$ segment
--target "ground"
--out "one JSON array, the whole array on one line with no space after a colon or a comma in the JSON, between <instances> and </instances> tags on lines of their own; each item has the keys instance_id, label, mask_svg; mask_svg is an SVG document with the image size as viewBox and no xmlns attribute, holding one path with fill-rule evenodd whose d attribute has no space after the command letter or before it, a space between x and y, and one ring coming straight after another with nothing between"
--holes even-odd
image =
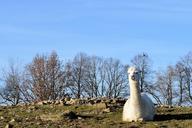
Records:
<instances>
[{"instance_id":1,"label":"ground","mask_svg":"<svg viewBox=\"0 0 192 128\"><path fill-rule=\"evenodd\" d=\"M45 128L43 127L50 128L141 128L139 127L148 128L192 128L192 108L188 107L157 107L156 112L155 121L141 122L134 122L128 123L122 121L122 107L112 108L111 110L104 108L101 103L99 106L95 105L64 106L56 105L32 105L10 106L0 106L0 128L10 127L19 128Z\"/></svg>"}]
</instances>

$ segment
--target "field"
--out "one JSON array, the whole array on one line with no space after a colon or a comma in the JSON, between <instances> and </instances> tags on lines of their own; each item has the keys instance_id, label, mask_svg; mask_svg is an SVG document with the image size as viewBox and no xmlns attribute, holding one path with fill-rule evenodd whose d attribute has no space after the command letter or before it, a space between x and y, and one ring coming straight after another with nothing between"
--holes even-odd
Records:
<instances>
[{"instance_id":1,"label":"field","mask_svg":"<svg viewBox=\"0 0 192 128\"><path fill-rule=\"evenodd\" d=\"M15 128L141 128L139 127L148 128L192 128L192 108L188 107L157 107L156 110L155 120L146 122L135 122L129 123L121 121L122 111L122 107L116 106L111 106L106 107L104 103L100 103L95 105L69 105L71 106L64 105L52 105L48 104L44 105L36 105L38 104L31 105L9 106L0 106L0 128L10 128L14 127Z\"/></svg>"}]
</instances>

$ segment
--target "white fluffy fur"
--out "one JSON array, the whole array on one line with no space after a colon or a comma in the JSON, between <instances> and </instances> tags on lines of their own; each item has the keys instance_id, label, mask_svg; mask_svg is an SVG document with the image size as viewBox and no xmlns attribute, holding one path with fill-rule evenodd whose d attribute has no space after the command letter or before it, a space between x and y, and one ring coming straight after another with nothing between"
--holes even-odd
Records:
<instances>
[{"instance_id":1,"label":"white fluffy fur","mask_svg":"<svg viewBox=\"0 0 192 128\"><path fill-rule=\"evenodd\" d=\"M129 80L130 88L130 96L126 102L123 109L123 121L127 121L129 122L136 121L140 121L153 120L154 115L155 111L154 105L150 98L145 94L144 93L140 93L139 82L139 74L138 70L134 67L130 67L128 71Z\"/></svg>"}]
</instances>

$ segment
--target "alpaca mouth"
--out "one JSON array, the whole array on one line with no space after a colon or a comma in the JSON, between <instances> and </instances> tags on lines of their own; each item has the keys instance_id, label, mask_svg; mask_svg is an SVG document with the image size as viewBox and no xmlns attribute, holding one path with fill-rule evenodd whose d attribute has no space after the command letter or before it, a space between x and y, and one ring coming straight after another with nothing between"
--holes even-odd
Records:
<instances>
[{"instance_id":1,"label":"alpaca mouth","mask_svg":"<svg viewBox=\"0 0 192 128\"><path fill-rule=\"evenodd\" d=\"M135 76L134 75L130 77L132 78L130 79L135 80Z\"/></svg>"}]
</instances>

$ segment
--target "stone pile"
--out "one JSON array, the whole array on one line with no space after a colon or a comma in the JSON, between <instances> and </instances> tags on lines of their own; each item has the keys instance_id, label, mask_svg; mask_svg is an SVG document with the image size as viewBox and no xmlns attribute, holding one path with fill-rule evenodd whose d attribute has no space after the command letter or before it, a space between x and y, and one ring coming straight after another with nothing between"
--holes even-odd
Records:
<instances>
[{"instance_id":1,"label":"stone pile","mask_svg":"<svg viewBox=\"0 0 192 128\"><path fill-rule=\"evenodd\" d=\"M72 98L66 97L68 98L64 98L60 100L46 101L35 102L28 104L31 105L58 105L63 106L67 105L65 106L78 105L95 105L100 103L104 103L108 106L121 106L119 107L123 106L126 101L126 99L118 98L114 99L102 98L92 98L80 99Z\"/></svg>"}]
</instances>

